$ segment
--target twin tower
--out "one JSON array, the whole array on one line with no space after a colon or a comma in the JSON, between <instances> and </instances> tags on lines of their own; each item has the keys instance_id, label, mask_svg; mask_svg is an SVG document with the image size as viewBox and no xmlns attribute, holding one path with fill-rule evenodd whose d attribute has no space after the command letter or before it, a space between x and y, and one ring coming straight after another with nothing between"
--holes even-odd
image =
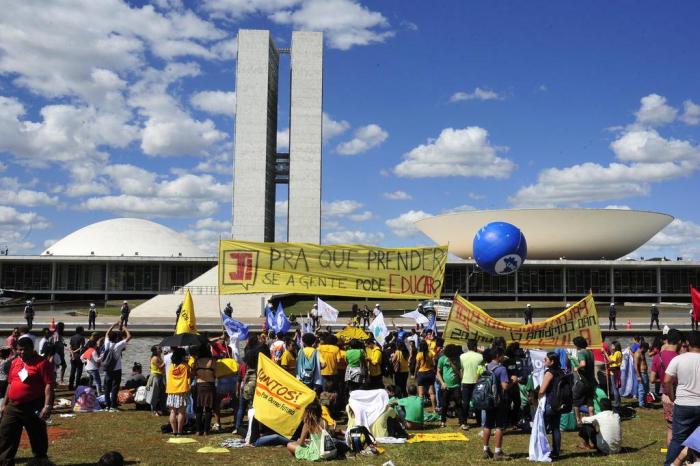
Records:
<instances>
[{"instance_id":1,"label":"twin tower","mask_svg":"<svg viewBox=\"0 0 700 466\"><path fill-rule=\"evenodd\" d=\"M275 205L277 184L288 184L288 203L287 224L288 242L320 243L321 227L322 118L323 74L323 35L319 32L292 32L291 49L276 48L268 30L240 30L238 36L238 49L236 75L236 115L234 149L233 220L232 239L269 242L275 240ZM285 53L291 54L291 85L289 117L289 153L277 153L279 57Z\"/></svg>"}]
</instances>

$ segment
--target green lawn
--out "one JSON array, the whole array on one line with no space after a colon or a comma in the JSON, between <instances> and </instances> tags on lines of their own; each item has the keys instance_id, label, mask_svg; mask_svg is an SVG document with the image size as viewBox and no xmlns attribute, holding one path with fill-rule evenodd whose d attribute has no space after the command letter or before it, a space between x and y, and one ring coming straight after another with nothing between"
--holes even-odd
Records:
<instances>
[{"instance_id":1,"label":"green lawn","mask_svg":"<svg viewBox=\"0 0 700 466\"><path fill-rule=\"evenodd\" d=\"M166 417L153 417L147 412L133 411L133 405L118 413L81 414L71 418L61 418L55 415L50 430L63 435L52 441L49 453L52 460L61 465L92 464L107 450L119 450L131 464L157 465L186 464L221 464L272 465L303 464L290 458L283 448L245 448L233 449L227 454L200 454L195 451L202 446L216 446L232 434L217 434L207 438L195 437L199 443L184 445L167 444L168 436L160 434L160 425L166 422ZM623 453L607 457L600 457L576 449L579 440L575 432L563 432L562 458L558 463L565 465L589 465L598 462L608 465L657 465L662 463L664 454L659 451L664 445L665 426L660 409L639 412L638 417L623 423ZM426 464L435 465L485 464L481 457L481 444L473 428L467 434L469 442L424 443L384 446L386 451L378 457L360 457L349 459L345 464L378 465L390 460L397 466ZM512 432L507 432L503 449L515 459L509 463L516 465L533 464L527 460L529 435ZM451 419L448 428L435 430L436 432L457 431L456 420ZM17 458L30 456L30 450L21 449ZM225 428L231 424L231 416L224 418Z\"/></svg>"}]
</instances>

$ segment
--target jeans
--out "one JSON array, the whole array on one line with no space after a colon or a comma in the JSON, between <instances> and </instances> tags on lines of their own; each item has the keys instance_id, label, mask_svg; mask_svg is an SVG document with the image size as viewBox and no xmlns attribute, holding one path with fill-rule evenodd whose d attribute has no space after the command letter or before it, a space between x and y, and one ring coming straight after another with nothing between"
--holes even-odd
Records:
<instances>
[{"instance_id":1,"label":"jeans","mask_svg":"<svg viewBox=\"0 0 700 466\"><path fill-rule=\"evenodd\" d=\"M279 445L287 445L291 440L278 434L271 434L265 436L259 437L253 444L254 447L274 446Z\"/></svg>"},{"instance_id":2,"label":"jeans","mask_svg":"<svg viewBox=\"0 0 700 466\"><path fill-rule=\"evenodd\" d=\"M238 430L240 429L244 414L248 409L248 405L251 400L246 400L242 395L239 401L238 410L236 416L235 425L235 429Z\"/></svg>"},{"instance_id":3,"label":"jeans","mask_svg":"<svg viewBox=\"0 0 700 466\"><path fill-rule=\"evenodd\" d=\"M617 330L616 323L616 317L610 317L609 320L609 330L613 329L616 330Z\"/></svg>"},{"instance_id":4,"label":"jeans","mask_svg":"<svg viewBox=\"0 0 700 466\"><path fill-rule=\"evenodd\" d=\"M462 402L462 408L464 413L465 425L469 418L470 406L475 384L461 384ZM478 411L475 416L478 417Z\"/></svg>"},{"instance_id":5,"label":"jeans","mask_svg":"<svg viewBox=\"0 0 700 466\"><path fill-rule=\"evenodd\" d=\"M434 388L435 394L436 408L441 409L443 401L443 391L436 377L433 388Z\"/></svg>"},{"instance_id":6,"label":"jeans","mask_svg":"<svg viewBox=\"0 0 700 466\"><path fill-rule=\"evenodd\" d=\"M552 437L552 456L559 456L561 445L561 433L560 429L561 413L555 413L549 404L547 404L545 409L544 418L547 429L551 431Z\"/></svg>"},{"instance_id":7,"label":"jeans","mask_svg":"<svg viewBox=\"0 0 700 466\"><path fill-rule=\"evenodd\" d=\"M637 391L639 407L646 407L646 395L649 391L649 379L647 373L641 373L640 376L641 380L638 384L638 391Z\"/></svg>"},{"instance_id":8,"label":"jeans","mask_svg":"<svg viewBox=\"0 0 700 466\"><path fill-rule=\"evenodd\" d=\"M118 393L120 386L122 374L122 370L115 370L113 371L105 371L104 383L105 397L106 408L116 408L118 404Z\"/></svg>"},{"instance_id":9,"label":"jeans","mask_svg":"<svg viewBox=\"0 0 700 466\"><path fill-rule=\"evenodd\" d=\"M700 426L700 406L691 406L675 405L673 409L672 438L668 448L665 463L666 466L670 465L676 458L683 449L682 443Z\"/></svg>"},{"instance_id":10,"label":"jeans","mask_svg":"<svg viewBox=\"0 0 700 466\"><path fill-rule=\"evenodd\" d=\"M612 397L611 403L613 408L619 411L621 404L621 398L620 391L617 385L614 374L612 374L608 377L608 381L610 389L610 394Z\"/></svg>"},{"instance_id":11,"label":"jeans","mask_svg":"<svg viewBox=\"0 0 700 466\"><path fill-rule=\"evenodd\" d=\"M82 360L78 359L77 360L71 359L70 363L71 363L70 373L69 380L69 389L71 390L75 388L76 386L80 384L80 380L82 376L83 364Z\"/></svg>"},{"instance_id":12,"label":"jeans","mask_svg":"<svg viewBox=\"0 0 700 466\"><path fill-rule=\"evenodd\" d=\"M92 386L93 384L97 389L98 395L103 393L101 380L99 370L95 369L97 370L88 370L87 372L90 378L90 382Z\"/></svg>"},{"instance_id":13,"label":"jeans","mask_svg":"<svg viewBox=\"0 0 700 466\"><path fill-rule=\"evenodd\" d=\"M407 393L407 385L408 377L409 373L407 372L394 373L394 381L397 388L397 395L400 397L405 397Z\"/></svg>"},{"instance_id":14,"label":"jeans","mask_svg":"<svg viewBox=\"0 0 700 466\"><path fill-rule=\"evenodd\" d=\"M456 410L457 414L460 424L466 424L466 417L464 414L462 405L461 400L460 387L459 386L447 389L442 391L441 421L444 423L447 419L447 413L451 399L455 402Z\"/></svg>"}]
</instances>

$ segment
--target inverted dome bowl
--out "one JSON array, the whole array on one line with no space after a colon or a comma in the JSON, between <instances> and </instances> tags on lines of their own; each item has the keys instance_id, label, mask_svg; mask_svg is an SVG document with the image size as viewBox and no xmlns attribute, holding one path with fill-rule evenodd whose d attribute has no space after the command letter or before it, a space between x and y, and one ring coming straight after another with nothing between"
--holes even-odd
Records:
<instances>
[{"instance_id":1,"label":"inverted dome bowl","mask_svg":"<svg viewBox=\"0 0 700 466\"><path fill-rule=\"evenodd\" d=\"M414 222L418 228L438 244L449 244L449 252L465 259L473 257L472 241L478 229L490 222L501 221L511 223L522 230L528 245L527 259L549 260L564 258L575 260L617 259L637 249L672 221L673 217L666 214L642 211L613 209L509 209L460 212L432 217Z\"/></svg>"}]
</instances>

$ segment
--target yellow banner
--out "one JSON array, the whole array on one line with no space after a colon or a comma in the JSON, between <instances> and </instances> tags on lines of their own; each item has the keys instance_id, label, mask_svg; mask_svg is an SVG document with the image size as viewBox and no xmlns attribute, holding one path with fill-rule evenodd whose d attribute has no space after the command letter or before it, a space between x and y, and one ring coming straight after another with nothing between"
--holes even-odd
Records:
<instances>
[{"instance_id":1,"label":"yellow banner","mask_svg":"<svg viewBox=\"0 0 700 466\"><path fill-rule=\"evenodd\" d=\"M307 387L288 372L276 364L272 360L260 353L258 359L258 364L256 386L253 404L255 411L255 418L269 428L289 439L302 421L304 410L316 397L316 393Z\"/></svg>"},{"instance_id":2,"label":"yellow banner","mask_svg":"<svg viewBox=\"0 0 700 466\"><path fill-rule=\"evenodd\" d=\"M222 240L219 247L219 288L221 294L254 293L265 292L385 298L414 298L418 299L439 297L442 286L448 247L431 247L388 249L371 246L355 245L318 245L303 243L264 243Z\"/></svg>"},{"instance_id":3,"label":"yellow banner","mask_svg":"<svg viewBox=\"0 0 700 466\"><path fill-rule=\"evenodd\" d=\"M602 347L602 339L597 312L593 298L590 294L583 299L556 315L543 321L525 325L497 320L493 318L477 306L456 294L445 328L444 335L445 342L462 345L469 339L476 339L479 345L490 345L496 337L503 337L507 343L518 341L523 348L549 348L572 347L574 338L579 335L586 339L589 348L598 349Z\"/></svg>"}]
</instances>

